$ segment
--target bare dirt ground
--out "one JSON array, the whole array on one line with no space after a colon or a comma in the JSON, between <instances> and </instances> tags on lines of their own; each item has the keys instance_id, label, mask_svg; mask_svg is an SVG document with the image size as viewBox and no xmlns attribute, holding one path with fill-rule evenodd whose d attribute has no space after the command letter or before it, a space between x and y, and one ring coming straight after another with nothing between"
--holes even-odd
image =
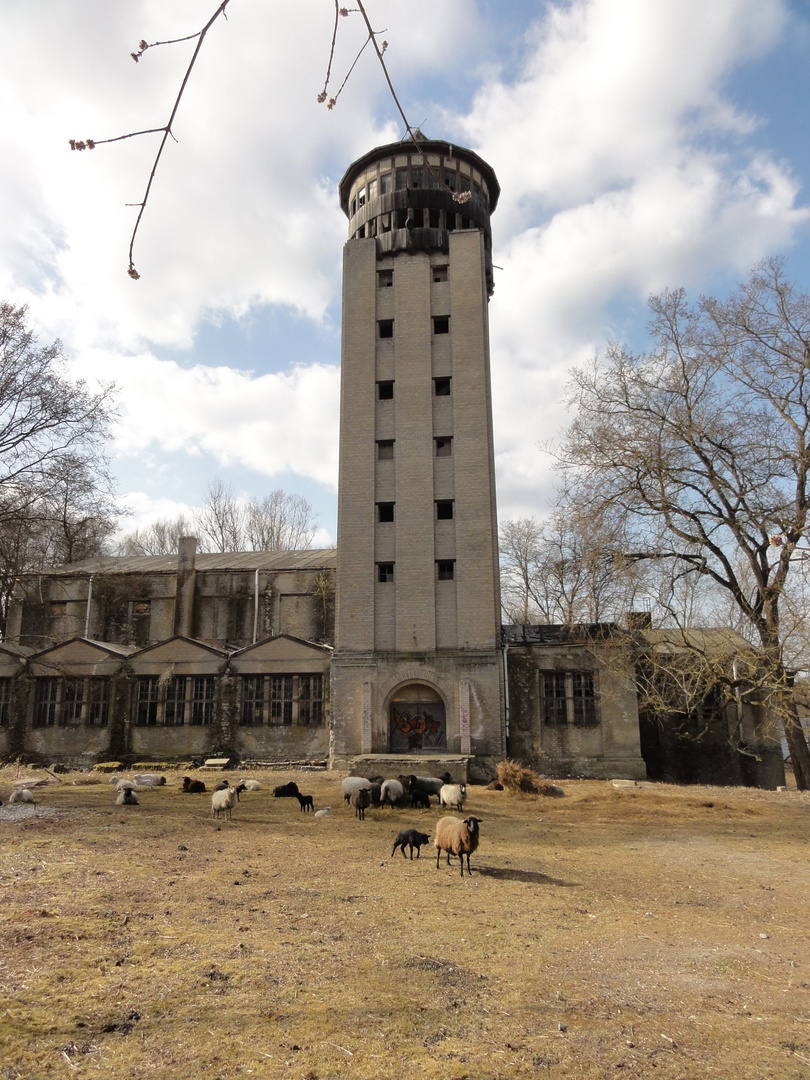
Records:
<instances>
[{"instance_id":1,"label":"bare dirt ground","mask_svg":"<svg viewBox=\"0 0 810 1080\"><path fill-rule=\"evenodd\" d=\"M362 823L342 804L339 773L256 773L264 790L243 796L231 822L212 822L209 795L185 796L174 773L163 788L141 793L138 807L117 807L107 777L75 773L34 792L38 804L0 809L0 1079L80 1076L155 1077L427 1078L431 1080L541 1077L770 1078L804 1080L810 1076L810 800L804 793L655 785L622 789L597 781L561 782L566 797L518 796L471 787L466 811L483 819L471 879L424 850L419 861L390 855L394 836L404 826L432 833L440 810L370 810ZM333 814L316 820L293 800L272 798L272 786L291 779ZM0 798L8 799L14 772L0 769Z\"/></svg>"}]
</instances>

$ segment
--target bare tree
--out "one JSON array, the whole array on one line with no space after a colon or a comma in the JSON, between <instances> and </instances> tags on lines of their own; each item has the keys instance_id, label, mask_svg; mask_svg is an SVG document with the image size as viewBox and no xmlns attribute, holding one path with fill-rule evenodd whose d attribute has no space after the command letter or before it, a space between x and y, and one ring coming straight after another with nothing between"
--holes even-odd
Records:
<instances>
[{"instance_id":1,"label":"bare tree","mask_svg":"<svg viewBox=\"0 0 810 1080\"><path fill-rule=\"evenodd\" d=\"M17 574L35 567L73 561L100 553L113 527L113 520L121 511L114 501L105 447L113 412L114 387L110 384L93 393L84 382L69 379L59 341L41 348L27 321L27 309L2 302L0 306L0 635L3 631L7 602Z\"/></svg>"},{"instance_id":2,"label":"bare tree","mask_svg":"<svg viewBox=\"0 0 810 1080\"><path fill-rule=\"evenodd\" d=\"M255 551L275 551L305 549L311 546L318 525L312 506L304 496L277 489L263 498L249 500L246 509L246 536L248 548Z\"/></svg>"},{"instance_id":3,"label":"bare tree","mask_svg":"<svg viewBox=\"0 0 810 1080\"><path fill-rule=\"evenodd\" d=\"M637 562L657 564L673 586L685 579L705 580L727 595L758 644L760 702L783 727L799 788L810 787L810 750L797 718L792 689L791 657L786 655L783 616L800 561L809 555L806 537L810 500L810 299L786 279L782 260L770 259L758 266L726 301L705 297L690 305L682 289L651 297L653 350L639 357L618 344L574 375L572 402L578 411L560 456L574 493L584 486L595 509L608 508L622 517L627 531L626 557Z\"/></svg>"},{"instance_id":4,"label":"bare tree","mask_svg":"<svg viewBox=\"0 0 810 1080\"><path fill-rule=\"evenodd\" d=\"M209 482L205 500L194 516L195 524L200 542L200 551L233 552L244 550L245 544L246 513L244 502L238 499L230 486L218 476Z\"/></svg>"},{"instance_id":5,"label":"bare tree","mask_svg":"<svg viewBox=\"0 0 810 1080\"><path fill-rule=\"evenodd\" d=\"M160 518L146 526L138 527L123 537L116 546L116 554L124 556L139 556L176 554L179 550L179 542L182 537L192 535L195 531L193 524L181 514L174 518Z\"/></svg>"},{"instance_id":6,"label":"bare tree","mask_svg":"<svg viewBox=\"0 0 810 1080\"><path fill-rule=\"evenodd\" d=\"M583 500L582 504L562 505L542 524L533 517L504 522L500 530L501 588L504 614L514 622L574 625L621 618L634 607L642 576L637 565L624 557L622 522L605 508L602 513L594 513L591 500Z\"/></svg>"}]
</instances>

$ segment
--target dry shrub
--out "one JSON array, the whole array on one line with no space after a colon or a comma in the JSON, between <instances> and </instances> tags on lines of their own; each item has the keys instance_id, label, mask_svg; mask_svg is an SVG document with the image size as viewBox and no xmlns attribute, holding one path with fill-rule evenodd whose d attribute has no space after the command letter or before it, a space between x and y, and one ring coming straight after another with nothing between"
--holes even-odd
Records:
<instances>
[{"instance_id":1,"label":"dry shrub","mask_svg":"<svg viewBox=\"0 0 810 1080\"><path fill-rule=\"evenodd\" d=\"M497 778L504 788L514 793L540 794L546 786L539 776L532 770L511 759L506 759L497 765Z\"/></svg>"},{"instance_id":2,"label":"dry shrub","mask_svg":"<svg viewBox=\"0 0 810 1080\"><path fill-rule=\"evenodd\" d=\"M104 762L96 763L93 767L93 771L106 772L117 772L124 769L124 766L121 762L112 761L108 762Z\"/></svg>"}]
</instances>

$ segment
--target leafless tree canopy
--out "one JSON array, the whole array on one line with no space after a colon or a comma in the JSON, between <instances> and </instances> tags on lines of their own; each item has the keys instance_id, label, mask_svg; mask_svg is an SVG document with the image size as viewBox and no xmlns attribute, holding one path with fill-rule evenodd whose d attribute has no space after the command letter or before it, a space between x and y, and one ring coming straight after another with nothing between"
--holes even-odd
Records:
<instances>
[{"instance_id":1,"label":"leafless tree canopy","mask_svg":"<svg viewBox=\"0 0 810 1080\"><path fill-rule=\"evenodd\" d=\"M638 565L624 558L622 521L606 507L601 515L593 512L591 500L580 504L562 505L545 521L539 522L533 517L503 522L500 529L501 588L504 614L509 622L571 625L622 619L635 605L643 574Z\"/></svg>"},{"instance_id":2,"label":"leafless tree canopy","mask_svg":"<svg viewBox=\"0 0 810 1080\"><path fill-rule=\"evenodd\" d=\"M27 308L4 303L0 304L0 637L4 629L6 605L16 575L29 568L75 561L100 553L120 511L114 500L112 483L108 472L105 446L113 413L114 386L108 385L94 393L82 382L67 378L60 342L42 348L27 323Z\"/></svg>"},{"instance_id":3,"label":"leafless tree canopy","mask_svg":"<svg viewBox=\"0 0 810 1080\"><path fill-rule=\"evenodd\" d=\"M785 646L784 615L791 607L791 591L802 579L801 561L807 556L810 448L810 299L787 280L781 259L764 261L726 301L703 297L691 304L681 289L650 298L654 350L638 356L618 344L574 375L572 399L577 412L560 459L574 497L586 491L594 511L620 515L626 530L625 557L634 562L654 564L666 572L673 598L683 581L704 580L727 596L755 638L768 674L765 703L783 723L799 785L810 786L810 751L795 718Z\"/></svg>"},{"instance_id":4,"label":"leafless tree canopy","mask_svg":"<svg viewBox=\"0 0 810 1080\"><path fill-rule=\"evenodd\" d=\"M305 549L311 546L317 527L317 518L311 504L302 496L277 489L262 498L240 499L222 478L216 477L210 483L203 503L190 520L181 514L176 519L160 519L149 526L134 530L119 542L118 553L124 555L148 555L177 553L181 536L197 535L200 551L215 552L265 551L270 552Z\"/></svg>"}]
</instances>

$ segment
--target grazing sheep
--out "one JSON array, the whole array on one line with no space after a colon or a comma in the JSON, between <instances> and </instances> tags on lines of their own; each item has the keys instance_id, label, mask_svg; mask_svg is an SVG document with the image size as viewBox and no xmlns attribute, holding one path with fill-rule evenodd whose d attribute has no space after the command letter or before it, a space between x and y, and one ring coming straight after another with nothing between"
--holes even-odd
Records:
<instances>
[{"instance_id":1,"label":"grazing sheep","mask_svg":"<svg viewBox=\"0 0 810 1080\"><path fill-rule=\"evenodd\" d=\"M186 775L183 779L183 784L182 789L184 793L204 793L206 790L206 786L204 782L200 780L193 780Z\"/></svg>"},{"instance_id":2,"label":"grazing sheep","mask_svg":"<svg viewBox=\"0 0 810 1080\"><path fill-rule=\"evenodd\" d=\"M381 783L372 783L371 787L368 789L370 794L371 804L372 808L380 808L381 804Z\"/></svg>"},{"instance_id":3,"label":"grazing sheep","mask_svg":"<svg viewBox=\"0 0 810 1080\"><path fill-rule=\"evenodd\" d=\"M148 787L154 787L166 785L166 777L156 773L143 773L141 774L134 774L133 780L137 786Z\"/></svg>"},{"instance_id":4,"label":"grazing sheep","mask_svg":"<svg viewBox=\"0 0 810 1080\"><path fill-rule=\"evenodd\" d=\"M301 812L314 811L313 795L303 795L299 793L297 796L300 806Z\"/></svg>"},{"instance_id":5,"label":"grazing sheep","mask_svg":"<svg viewBox=\"0 0 810 1080\"><path fill-rule=\"evenodd\" d=\"M415 808L419 807L426 808L430 808L430 797L427 792L416 789L410 793L411 803L412 807Z\"/></svg>"},{"instance_id":6,"label":"grazing sheep","mask_svg":"<svg viewBox=\"0 0 810 1080\"><path fill-rule=\"evenodd\" d=\"M330 807L328 806L318 811L315 812L314 817L321 817L330 816L332 812Z\"/></svg>"},{"instance_id":7,"label":"grazing sheep","mask_svg":"<svg viewBox=\"0 0 810 1080\"><path fill-rule=\"evenodd\" d=\"M470 854L477 849L479 841L479 826L481 819L470 816L462 820L451 817L443 817L437 822L434 842L437 852L437 861L436 866L438 870L441 851L447 852L447 864L450 865L450 858L451 854L459 856L461 866L461 876L464 876L464 856L467 856L467 871L470 876Z\"/></svg>"},{"instance_id":8,"label":"grazing sheep","mask_svg":"<svg viewBox=\"0 0 810 1080\"><path fill-rule=\"evenodd\" d=\"M365 820L365 809L370 806L370 796L369 789L365 788L360 788L351 793L350 800L350 805L355 811L355 816L361 820Z\"/></svg>"},{"instance_id":9,"label":"grazing sheep","mask_svg":"<svg viewBox=\"0 0 810 1080\"><path fill-rule=\"evenodd\" d=\"M121 788L116 799L116 805L139 805L139 800L134 790L130 788Z\"/></svg>"},{"instance_id":10,"label":"grazing sheep","mask_svg":"<svg viewBox=\"0 0 810 1080\"><path fill-rule=\"evenodd\" d=\"M398 780L386 779L381 786L381 804L391 806L400 806L404 805L405 790L403 784Z\"/></svg>"},{"instance_id":11,"label":"grazing sheep","mask_svg":"<svg viewBox=\"0 0 810 1080\"><path fill-rule=\"evenodd\" d=\"M245 790L250 791L258 791L262 789L260 782L254 779L240 779L240 784L244 786Z\"/></svg>"},{"instance_id":12,"label":"grazing sheep","mask_svg":"<svg viewBox=\"0 0 810 1080\"><path fill-rule=\"evenodd\" d=\"M412 795L417 791L423 792L429 796L434 796L439 797L441 787L446 784L450 784L452 779L449 773L445 772L441 777L432 777L413 775L407 776L407 789Z\"/></svg>"},{"instance_id":13,"label":"grazing sheep","mask_svg":"<svg viewBox=\"0 0 810 1080\"><path fill-rule=\"evenodd\" d=\"M224 789L215 790L212 796L212 815L218 820L220 813L224 812L226 821L232 818L232 809L239 800L239 796L243 788L241 784L234 788L229 785Z\"/></svg>"},{"instance_id":14,"label":"grazing sheep","mask_svg":"<svg viewBox=\"0 0 810 1080\"><path fill-rule=\"evenodd\" d=\"M35 805L35 801L32 792L26 788L16 788L10 795L8 801L9 805L17 803L25 803Z\"/></svg>"},{"instance_id":15,"label":"grazing sheep","mask_svg":"<svg viewBox=\"0 0 810 1080\"><path fill-rule=\"evenodd\" d=\"M273 789L273 798L291 797L297 797L299 790L297 784L291 781L283 785L279 785Z\"/></svg>"},{"instance_id":16,"label":"grazing sheep","mask_svg":"<svg viewBox=\"0 0 810 1080\"><path fill-rule=\"evenodd\" d=\"M439 793L440 806L444 808L454 808L460 811L462 808L467 796L467 789L465 784L444 784Z\"/></svg>"},{"instance_id":17,"label":"grazing sheep","mask_svg":"<svg viewBox=\"0 0 810 1080\"><path fill-rule=\"evenodd\" d=\"M409 845L410 853L410 859L413 860L413 852L414 846L417 850L417 859L419 859L421 854L421 846L428 843L429 839L429 834L425 834L413 829L400 831L397 835L393 847L391 855L392 857L399 846L402 852L403 858L405 858L405 847Z\"/></svg>"},{"instance_id":18,"label":"grazing sheep","mask_svg":"<svg viewBox=\"0 0 810 1080\"><path fill-rule=\"evenodd\" d=\"M350 798L353 792L363 788L367 789L372 787L372 781L364 777L350 776L343 779L341 787L344 800L348 805Z\"/></svg>"}]
</instances>

